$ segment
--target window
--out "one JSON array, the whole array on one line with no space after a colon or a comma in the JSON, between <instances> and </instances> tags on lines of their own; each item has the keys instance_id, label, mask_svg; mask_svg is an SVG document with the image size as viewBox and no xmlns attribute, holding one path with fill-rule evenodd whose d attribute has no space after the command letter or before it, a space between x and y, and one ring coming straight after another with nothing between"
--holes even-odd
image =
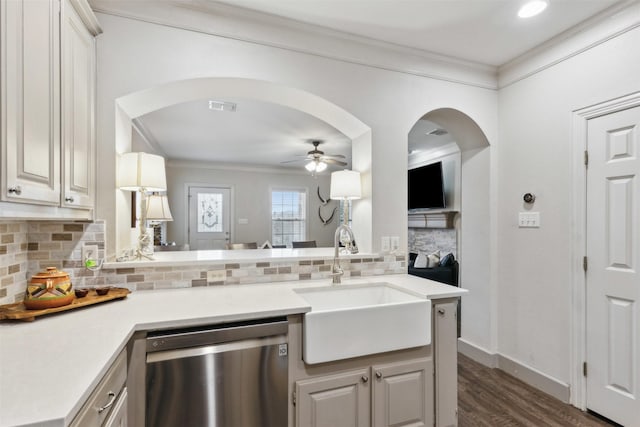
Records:
<instances>
[{"instance_id":1,"label":"window","mask_svg":"<svg viewBox=\"0 0 640 427\"><path fill-rule=\"evenodd\" d=\"M307 197L306 190L272 190L271 199L272 245L286 245L288 248L292 246L291 241L301 241L306 240L306 201Z\"/></svg>"}]
</instances>

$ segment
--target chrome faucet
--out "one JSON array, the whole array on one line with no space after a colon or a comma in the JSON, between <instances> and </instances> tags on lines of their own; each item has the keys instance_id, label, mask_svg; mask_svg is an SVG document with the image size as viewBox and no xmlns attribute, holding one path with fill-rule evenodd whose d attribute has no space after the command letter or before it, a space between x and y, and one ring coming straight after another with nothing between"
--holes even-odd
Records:
<instances>
[{"instance_id":1,"label":"chrome faucet","mask_svg":"<svg viewBox=\"0 0 640 427\"><path fill-rule=\"evenodd\" d=\"M339 246L341 233L344 231L348 234L349 242L345 243L345 247L348 252L352 254L357 254L358 250L353 233L349 226L345 224L342 224L337 227L334 237L334 256L331 276L332 276L332 284L341 284L341 277L344 273L344 271L341 267L339 261Z\"/></svg>"}]
</instances>

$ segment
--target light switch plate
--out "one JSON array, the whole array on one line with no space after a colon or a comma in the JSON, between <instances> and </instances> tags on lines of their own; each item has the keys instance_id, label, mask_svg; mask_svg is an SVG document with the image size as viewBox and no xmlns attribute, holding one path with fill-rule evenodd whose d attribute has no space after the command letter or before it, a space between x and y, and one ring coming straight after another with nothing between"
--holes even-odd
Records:
<instances>
[{"instance_id":1,"label":"light switch plate","mask_svg":"<svg viewBox=\"0 0 640 427\"><path fill-rule=\"evenodd\" d=\"M249 220L246 218L239 218L238 220L238 224L245 225L249 223Z\"/></svg>"},{"instance_id":2,"label":"light switch plate","mask_svg":"<svg viewBox=\"0 0 640 427\"><path fill-rule=\"evenodd\" d=\"M399 241L399 236L392 236L390 240L391 246L391 251L398 251L399 249L399 245L400 239Z\"/></svg>"},{"instance_id":3,"label":"light switch plate","mask_svg":"<svg viewBox=\"0 0 640 427\"><path fill-rule=\"evenodd\" d=\"M390 240L389 236L383 236L381 239L381 250L384 254L385 253L390 251Z\"/></svg>"},{"instance_id":4,"label":"light switch plate","mask_svg":"<svg viewBox=\"0 0 640 427\"><path fill-rule=\"evenodd\" d=\"M225 281L227 277L227 274L226 270L210 270L212 271L207 271L207 282L218 282Z\"/></svg>"},{"instance_id":5,"label":"light switch plate","mask_svg":"<svg viewBox=\"0 0 640 427\"><path fill-rule=\"evenodd\" d=\"M518 224L519 228L540 228L540 212L519 212Z\"/></svg>"}]
</instances>

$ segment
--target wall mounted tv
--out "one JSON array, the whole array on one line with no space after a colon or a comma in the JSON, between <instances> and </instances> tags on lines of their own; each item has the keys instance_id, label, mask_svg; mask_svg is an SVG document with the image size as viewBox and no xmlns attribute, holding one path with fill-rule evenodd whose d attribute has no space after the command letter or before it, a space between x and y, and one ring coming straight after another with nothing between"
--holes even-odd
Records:
<instances>
[{"instance_id":1,"label":"wall mounted tv","mask_svg":"<svg viewBox=\"0 0 640 427\"><path fill-rule=\"evenodd\" d=\"M442 166L441 162L435 163L408 170L408 210L425 209L441 209L446 207Z\"/></svg>"}]
</instances>

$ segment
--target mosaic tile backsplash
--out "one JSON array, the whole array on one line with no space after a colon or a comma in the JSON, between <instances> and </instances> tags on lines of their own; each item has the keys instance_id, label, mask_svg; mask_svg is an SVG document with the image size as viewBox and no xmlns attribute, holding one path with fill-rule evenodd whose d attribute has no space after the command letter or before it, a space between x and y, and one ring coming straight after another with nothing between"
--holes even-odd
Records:
<instances>
[{"instance_id":1,"label":"mosaic tile backsplash","mask_svg":"<svg viewBox=\"0 0 640 427\"><path fill-rule=\"evenodd\" d=\"M313 259L279 262L215 263L210 265L163 267L119 268L90 271L83 267L81 257L82 248L85 244L98 245L100 258L104 257L105 241L105 226L103 222L0 222L0 304L15 303L23 300L28 278L49 266L55 266L70 274L74 287L89 287L107 285L125 287L133 291L233 284L249 284L285 281L311 280L329 278L332 260ZM344 277L353 277L407 273L405 254L392 254L373 258L369 257L341 259L341 265L345 272ZM208 272L226 270L226 279L222 281L211 281Z\"/></svg>"}]
</instances>

